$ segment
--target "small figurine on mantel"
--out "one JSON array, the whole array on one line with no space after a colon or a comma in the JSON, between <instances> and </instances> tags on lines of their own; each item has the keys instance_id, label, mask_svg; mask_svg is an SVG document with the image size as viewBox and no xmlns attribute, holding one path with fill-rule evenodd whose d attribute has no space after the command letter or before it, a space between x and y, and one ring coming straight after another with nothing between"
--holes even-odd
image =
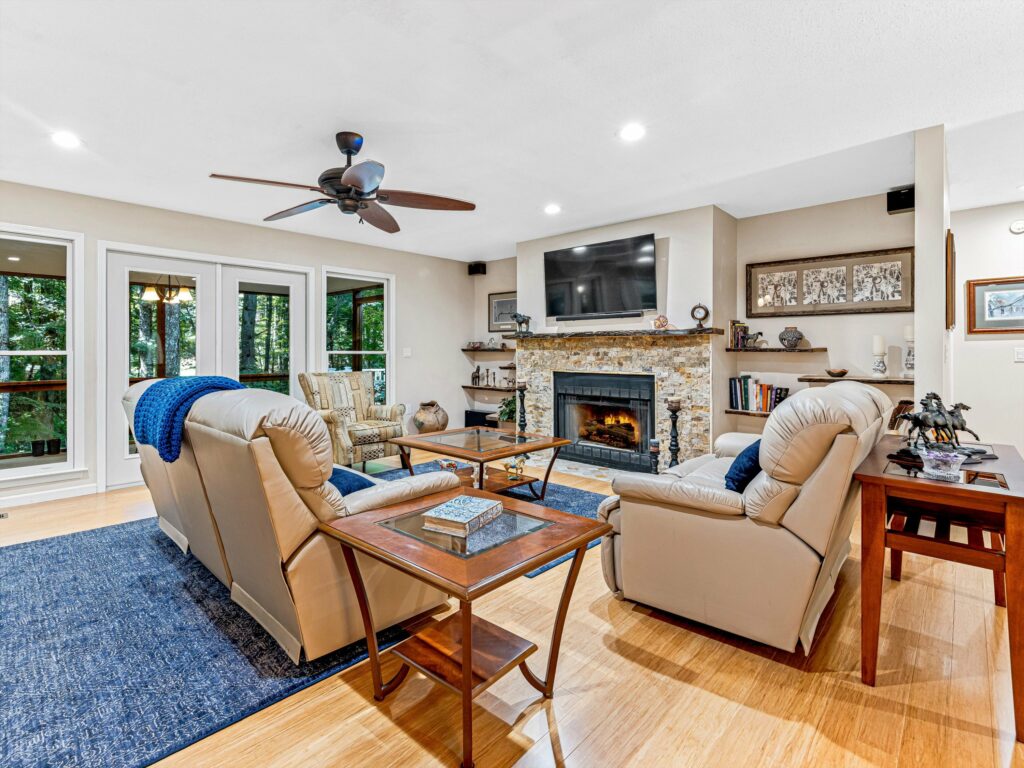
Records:
<instances>
[{"instance_id":1,"label":"small figurine on mantel","mask_svg":"<svg viewBox=\"0 0 1024 768\"><path fill-rule=\"evenodd\" d=\"M531 317L517 312L510 315L516 324L516 334L521 336L532 335L529 328Z\"/></svg>"},{"instance_id":2,"label":"small figurine on mantel","mask_svg":"<svg viewBox=\"0 0 1024 768\"><path fill-rule=\"evenodd\" d=\"M677 330L676 326L670 324L668 318L664 314L660 314L651 321L652 330Z\"/></svg>"}]
</instances>

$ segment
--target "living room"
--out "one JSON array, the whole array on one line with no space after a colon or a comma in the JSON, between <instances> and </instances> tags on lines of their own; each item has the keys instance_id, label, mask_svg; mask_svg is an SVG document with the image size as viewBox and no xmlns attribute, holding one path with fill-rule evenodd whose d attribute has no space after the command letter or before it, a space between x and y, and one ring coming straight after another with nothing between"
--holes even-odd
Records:
<instances>
[{"instance_id":1,"label":"living room","mask_svg":"<svg viewBox=\"0 0 1024 768\"><path fill-rule=\"evenodd\" d=\"M1024 94L1021 4L1005 2L698 3L523 2L338 3L0 0L0 626L0 765L1006 765L1024 759Z\"/></svg>"}]
</instances>

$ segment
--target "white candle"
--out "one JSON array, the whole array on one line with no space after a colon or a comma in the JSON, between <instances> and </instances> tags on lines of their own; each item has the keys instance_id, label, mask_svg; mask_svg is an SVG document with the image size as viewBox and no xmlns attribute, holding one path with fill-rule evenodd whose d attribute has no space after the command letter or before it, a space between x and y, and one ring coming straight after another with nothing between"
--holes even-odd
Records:
<instances>
[{"instance_id":1,"label":"white candle","mask_svg":"<svg viewBox=\"0 0 1024 768\"><path fill-rule=\"evenodd\" d=\"M878 355L884 355L886 352L886 346L884 337L881 335L873 335L873 354Z\"/></svg>"},{"instance_id":2,"label":"white candle","mask_svg":"<svg viewBox=\"0 0 1024 768\"><path fill-rule=\"evenodd\" d=\"M914 341L914 325L908 325L904 327L904 340L909 341Z\"/></svg>"}]
</instances>

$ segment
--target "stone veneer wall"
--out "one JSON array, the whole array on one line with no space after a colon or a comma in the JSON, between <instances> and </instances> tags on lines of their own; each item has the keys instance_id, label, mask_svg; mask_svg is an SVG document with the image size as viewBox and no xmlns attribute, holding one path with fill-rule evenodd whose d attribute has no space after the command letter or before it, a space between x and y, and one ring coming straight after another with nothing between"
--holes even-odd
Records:
<instances>
[{"instance_id":1,"label":"stone veneer wall","mask_svg":"<svg viewBox=\"0 0 1024 768\"><path fill-rule=\"evenodd\" d=\"M525 400L528 431L553 435L553 373L557 371L654 375L655 381L655 435L661 442L661 468L667 467L670 421L666 404L669 397L680 396L683 404L678 421L680 461L711 452L711 336L608 336L556 338L517 338L517 379L528 384Z\"/></svg>"}]
</instances>

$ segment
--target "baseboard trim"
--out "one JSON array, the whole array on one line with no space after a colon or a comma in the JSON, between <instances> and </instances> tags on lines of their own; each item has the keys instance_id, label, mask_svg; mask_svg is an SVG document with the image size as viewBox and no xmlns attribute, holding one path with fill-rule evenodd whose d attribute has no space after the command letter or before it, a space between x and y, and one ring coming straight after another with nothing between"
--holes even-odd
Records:
<instances>
[{"instance_id":1,"label":"baseboard trim","mask_svg":"<svg viewBox=\"0 0 1024 768\"><path fill-rule=\"evenodd\" d=\"M98 491L96 483L31 492L0 497L0 508L7 508L94 494Z\"/></svg>"}]
</instances>

